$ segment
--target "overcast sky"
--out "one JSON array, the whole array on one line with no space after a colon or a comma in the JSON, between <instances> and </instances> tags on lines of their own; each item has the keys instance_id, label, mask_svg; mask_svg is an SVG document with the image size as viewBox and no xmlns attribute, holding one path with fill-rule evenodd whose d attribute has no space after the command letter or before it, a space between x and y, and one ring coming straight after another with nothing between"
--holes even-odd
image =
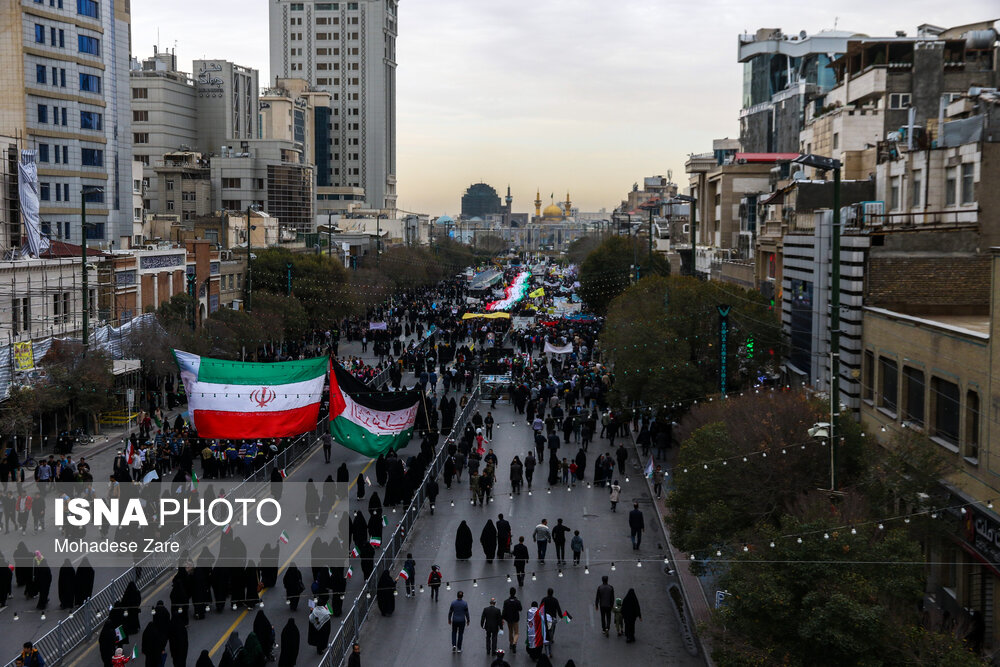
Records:
<instances>
[{"instance_id":1,"label":"overcast sky","mask_svg":"<svg viewBox=\"0 0 1000 667\"><path fill-rule=\"evenodd\" d=\"M737 35L763 27L780 27L787 33L837 28L882 36L928 23L946 27L1000 17L996 0L881 0L841 0L835 3L812 3L802 0L493 0L401 0L399 9L398 68L398 204L404 210L433 214L458 213L462 193L472 182L485 181L502 193L511 184L515 211L529 211L537 186L547 204L550 193L563 200L568 189L575 204L585 211L613 208L641 177L673 171L674 181L683 182L687 154L710 150L712 138L737 137L743 66L736 62ZM269 79L267 8L266 0L132 0L132 55L147 57L158 37L161 47L176 47L181 68L188 72L195 57L223 58L261 70L261 83Z\"/></svg>"}]
</instances>

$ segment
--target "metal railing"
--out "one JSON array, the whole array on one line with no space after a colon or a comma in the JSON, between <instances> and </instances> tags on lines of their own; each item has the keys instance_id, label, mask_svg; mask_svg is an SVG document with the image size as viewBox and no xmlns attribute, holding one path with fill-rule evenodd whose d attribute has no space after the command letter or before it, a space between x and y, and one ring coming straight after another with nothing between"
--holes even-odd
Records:
<instances>
[{"instance_id":1,"label":"metal railing","mask_svg":"<svg viewBox=\"0 0 1000 667\"><path fill-rule=\"evenodd\" d=\"M350 609L344 614L343 619L318 667L338 667L347 659L347 655L358 637L370 610L376 601L377 584L381 574L391 568L418 516L426 496L427 485L430 480L436 479L443 469L447 444L461 432L479 400L480 392L477 386L448 436L440 441L440 446L411 502L389 539L383 542L385 547L375 564L371 574L358 593Z\"/></svg>"},{"instance_id":2,"label":"metal railing","mask_svg":"<svg viewBox=\"0 0 1000 667\"><path fill-rule=\"evenodd\" d=\"M156 582L165 574L176 569L179 562L177 554L152 554L142 559L99 591L95 593L54 627L32 642L50 666L61 664L77 646L89 640L105 620L105 615L113 604L121 599L129 583L134 581L140 592ZM231 491L230 495L240 493L248 485L268 483L272 470L290 468L309 451L318 440L314 431L299 436L287 447L261 467L255 470ZM189 554L216 531L192 524L183 527L171 535L170 539L184 545ZM14 667L16 657L5 663L5 667Z\"/></svg>"}]
</instances>

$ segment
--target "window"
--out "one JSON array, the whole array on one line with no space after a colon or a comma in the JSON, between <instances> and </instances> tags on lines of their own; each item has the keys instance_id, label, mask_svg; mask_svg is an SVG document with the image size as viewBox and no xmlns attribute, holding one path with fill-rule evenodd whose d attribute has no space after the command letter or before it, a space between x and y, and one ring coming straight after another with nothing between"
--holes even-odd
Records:
<instances>
[{"instance_id":1,"label":"window","mask_svg":"<svg viewBox=\"0 0 1000 667\"><path fill-rule=\"evenodd\" d=\"M979 456L978 447L979 449L980 409L980 401L978 392L970 389L966 394L965 419L965 450L964 455L967 459L978 460Z\"/></svg>"},{"instance_id":2,"label":"window","mask_svg":"<svg viewBox=\"0 0 1000 667\"><path fill-rule=\"evenodd\" d=\"M41 201L49 201L51 197L51 189L49 183L39 183L39 197Z\"/></svg>"},{"instance_id":3,"label":"window","mask_svg":"<svg viewBox=\"0 0 1000 667\"><path fill-rule=\"evenodd\" d=\"M103 167L104 163L103 158L103 150L85 148L81 148L81 165L88 166Z\"/></svg>"},{"instance_id":4,"label":"window","mask_svg":"<svg viewBox=\"0 0 1000 667\"><path fill-rule=\"evenodd\" d=\"M255 188L258 190L263 190L265 186L264 184L265 180L264 178L256 178L255 181Z\"/></svg>"},{"instance_id":5,"label":"window","mask_svg":"<svg viewBox=\"0 0 1000 667\"><path fill-rule=\"evenodd\" d=\"M142 208L134 208L134 221L141 221L142 219Z\"/></svg>"},{"instance_id":6,"label":"window","mask_svg":"<svg viewBox=\"0 0 1000 667\"><path fill-rule=\"evenodd\" d=\"M132 99L148 99L148 88L132 88Z\"/></svg>"},{"instance_id":7,"label":"window","mask_svg":"<svg viewBox=\"0 0 1000 667\"><path fill-rule=\"evenodd\" d=\"M43 25L39 24L35 24L34 28L35 30L35 39L34 37L36 43L45 44L45 29Z\"/></svg>"},{"instance_id":8,"label":"window","mask_svg":"<svg viewBox=\"0 0 1000 667\"><path fill-rule=\"evenodd\" d=\"M79 15L87 16L93 18L100 18L99 8L100 6L98 0L77 0L77 11Z\"/></svg>"},{"instance_id":9,"label":"window","mask_svg":"<svg viewBox=\"0 0 1000 667\"><path fill-rule=\"evenodd\" d=\"M938 377L933 377L931 386L932 392L933 411L934 421L932 426L931 435L952 445L959 445L959 418L960 396L957 384Z\"/></svg>"},{"instance_id":10,"label":"window","mask_svg":"<svg viewBox=\"0 0 1000 667\"><path fill-rule=\"evenodd\" d=\"M50 44L54 47L57 43L57 29L54 27L50 27Z\"/></svg>"},{"instance_id":11,"label":"window","mask_svg":"<svg viewBox=\"0 0 1000 667\"><path fill-rule=\"evenodd\" d=\"M919 426L924 426L924 373L920 370L904 365L903 373L904 377L905 407L903 416L904 420Z\"/></svg>"},{"instance_id":12,"label":"window","mask_svg":"<svg viewBox=\"0 0 1000 667\"><path fill-rule=\"evenodd\" d=\"M970 163L961 165L961 200L963 205L967 204L971 204L975 202L974 184L974 164Z\"/></svg>"},{"instance_id":13,"label":"window","mask_svg":"<svg viewBox=\"0 0 1000 667\"><path fill-rule=\"evenodd\" d=\"M222 178L222 187L228 189L237 189L241 187L241 178Z\"/></svg>"},{"instance_id":14,"label":"window","mask_svg":"<svg viewBox=\"0 0 1000 667\"><path fill-rule=\"evenodd\" d=\"M65 107L61 108L61 125L66 126L67 124L67 109L68 108ZM55 118L53 118L53 122L55 122Z\"/></svg>"},{"instance_id":15,"label":"window","mask_svg":"<svg viewBox=\"0 0 1000 667\"><path fill-rule=\"evenodd\" d=\"M80 111L80 125L81 129L90 130L102 130L102 117L100 113L87 111Z\"/></svg>"},{"instance_id":16,"label":"window","mask_svg":"<svg viewBox=\"0 0 1000 667\"><path fill-rule=\"evenodd\" d=\"M922 172L918 170L913 172L911 184L911 207L920 207L922 203Z\"/></svg>"},{"instance_id":17,"label":"window","mask_svg":"<svg viewBox=\"0 0 1000 667\"><path fill-rule=\"evenodd\" d=\"M47 68L43 65L36 65L36 83L45 84L47 83Z\"/></svg>"},{"instance_id":18,"label":"window","mask_svg":"<svg viewBox=\"0 0 1000 667\"><path fill-rule=\"evenodd\" d=\"M879 378L881 391L879 397L879 406L890 412L894 417L898 407L898 365L894 360L880 356L879 361Z\"/></svg>"},{"instance_id":19,"label":"window","mask_svg":"<svg viewBox=\"0 0 1000 667\"><path fill-rule=\"evenodd\" d=\"M957 202L957 192L958 170L957 168L950 168L946 170L945 197L945 206L954 206Z\"/></svg>"},{"instance_id":20,"label":"window","mask_svg":"<svg viewBox=\"0 0 1000 667\"><path fill-rule=\"evenodd\" d=\"M874 398L874 353L869 350L864 351L863 366L863 377L862 384L863 400L871 402ZM686 223L684 233L688 233L687 225Z\"/></svg>"},{"instance_id":21,"label":"window","mask_svg":"<svg viewBox=\"0 0 1000 667\"><path fill-rule=\"evenodd\" d=\"M165 182L165 189L168 191L173 191L174 189L174 183L173 179L166 179Z\"/></svg>"},{"instance_id":22,"label":"window","mask_svg":"<svg viewBox=\"0 0 1000 667\"><path fill-rule=\"evenodd\" d=\"M134 144L147 144L149 141L149 137L148 133L134 133Z\"/></svg>"},{"instance_id":23,"label":"window","mask_svg":"<svg viewBox=\"0 0 1000 667\"><path fill-rule=\"evenodd\" d=\"M240 200L224 199L222 201L222 208L226 210L241 210L241 204Z\"/></svg>"},{"instance_id":24,"label":"window","mask_svg":"<svg viewBox=\"0 0 1000 667\"><path fill-rule=\"evenodd\" d=\"M911 98L910 93L892 93L889 97L889 109L905 109L909 107Z\"/></svg>"},{"instance_id":25,"label":"window","mask_svg":"<svg viewBox=\"0 0 1000 667\"><path fill-rule=\"evenodd\" d=\"M92 223L92 225L88 223L86 238L89 240L105 240L105 222ZM95 307L94 291L92 289L89 304L93 315L93 310Z\"/></svg>"},{"instance_id":26,"label":"window","mask_svg":"<svg viewBox=\"0 0 1000 667\"><path fill-rule=\"evenodd\" d=\"M60 87L66 88L66 69L60 69ZM100 92L100 80L94 77L97 81L97 88L96 92ZM55 77L53 74L53 85L55 85Z\"/></svg>"},{"instance_id":27,"label":"window","mask_svg":"<svg viewBox=\"0 0 1000 667\"><path fill-rule=\"evenodd\" d=\"M890 206L890 210L898 210L900 207L900 200L901 176L896 176L890 178L890 190L889 194Z\"/></svg>"},{"instance_id":28,"label":"window","mask_svg":"<svg viewBox=\"0 0 1000 667\"><path fill-rule=\"evenodd\" d=\"M48 123L48 109L47 105L39 104L37 107L37 123Z\"/></svg>"},{"instance_id":29,"label":"window","mask_svg":"<svg viewBox=\"0 0 1000 667\"><path fill-rule=\"evenodd\" d=\"M61 30L58 30L58 35L59 39L58 40L60 49L61 48L65 48L65 34L63 29L59 29Z\"/></svg>"},{"instance_id":30,"label":"window","mask_svg":"<svg viewBox=\"0 0 1000 667\"><path fill-rule=\"evenodd\" d=\"M78 51L81 53L85 53L95 55L100 55L100 39L80 34L82 35L78 35Z\"/></svg>"},{"instance_id":31,"label":"window","mask_svg":"<svg viewBox=\"0 0 1000 667\"><path fill-rule=\"evenodd\" d=\"M96 75L81 73L79 75L79 86L81 91L87 92L100 93L101 89L100 78Z\"/></svg>"},{"instance_id":32,"label":"window","mask_svg":"<svg viewBox=\"0 0 1000 667\"><path fill-rule=\"evenodd\" d=\"M30 327L30 301L28 297L13 298L12 303L12 328L15 333L28 331Z\"/></svg>"},{"instance_id":33,"label":"window","mask_svg":"<svg viewBox=\"0 0 1000 667\"><path fill-rule=\"evenodd\" d=\"M148 122L149 118L149 114L148 110L133 110L133 122Z\"/></svg>"},{"instance_id":34,"label":"window","mask_svg":"<svg viewBox=\"0 0 1000 667\"><path fill-rule=\"evenodd\" d=\"M166 203L166 208L169 212L174 210L174 201L169 199Z\"/></svg>"},{"instance_id":35,"label":"window","mask_svg":"<svg viewBox=\"0 0 1000 667\"><path fill-rule=\"evenodd\" d=\"M38 144L38 158L39 162L49 162L49 144Z\"/></svg>"},{"instance_id":36,"label":"window","mask_svg":"<svg viewBox=\"0 0 1000 667\"><path fill-rule=\"evenodd\" d=\"M291 3L290 6L290 10L293 11L302 11L304 7L304 3Z\"/></svg>"}]
</instances>

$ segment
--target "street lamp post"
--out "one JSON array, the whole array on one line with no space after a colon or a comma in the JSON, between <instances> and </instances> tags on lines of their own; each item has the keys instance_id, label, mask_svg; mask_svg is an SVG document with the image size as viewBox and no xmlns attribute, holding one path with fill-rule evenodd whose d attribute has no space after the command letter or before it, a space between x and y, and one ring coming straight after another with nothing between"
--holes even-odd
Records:
<instances>
[{"instance_id":1,"label":"street lamp post","mask_svg":"<svg viewBox=\"0 0 1000 667\"><path fill-rule=\"evenodd\" d=\"M86 204L87 196L94 193L103 192L103 188L95 186L83 186L81 190L81 250L82 264L81 268L82 276L82 339L85 355L89 345L89 290L87 268L87 239Z\"/></svg>"},{"instance_id":2,"label":"street lamp post","mask_svg":"<svg viewBox=\"0 0 1000 667\"><path fill-rule=\"evenodd\" d=\"M380 221L384 216L387 220L387 216L381 213L377 213L376 218L377 227L376 234L376 267L379 268L380 266L381 242Z\"/></svg>"},{"instance_id":3,"label":"street lamp post","mask_svg":"<svg viewBox=\"0 0 1000 667\"><path fill-rule=\"evenodd\" d=\"M328 257L332 258L332 211L328 211Z\"/></svg>"},{"instance_id":4,"label":"street lamp post","mask_svg":"<svg viewBox=\"0 0 1000 667\"><path fill-rule=\"evenodd\" d=\"M247 207L247 270L246 285L247 291L246 312L252 312L252 291L253 287L252 278L252 261L253 257L252 248L252 233L257 227L251 224L251 213L254 208L253 204Z\"/></svg>"},{"instance_id":5,"label":"street lamp post","mask_svg":"<svg viewBox=\"0 0 1000 667\"><path fill-rule=\"evenodd\" d=\"M837 491L835 426L840 406L839 388L840 344L840 248L841 244L840 215L841 185L841 161L833 158L812 154L798 156L793 162L825 171L833 170L834 178L831 245L830 328L830 359L831 369L830 392L830 421L829 430L830 452L830 477L831 491Z\"/></svg>"}]
</instances>

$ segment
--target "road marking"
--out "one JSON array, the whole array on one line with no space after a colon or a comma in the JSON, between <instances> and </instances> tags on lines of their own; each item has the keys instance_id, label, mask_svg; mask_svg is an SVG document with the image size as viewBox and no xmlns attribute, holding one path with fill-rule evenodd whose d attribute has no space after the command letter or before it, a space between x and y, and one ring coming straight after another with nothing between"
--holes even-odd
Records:
<instances>
[{"instance_id":1,"label":"road marking","mask_svg":"<svg viewBox=\"0 0 1000 667\"><path fill-rule=\"evenodd\" d=\"M231 633L245 618L248 611L244 611L237 620L213 648L210 652L210 656L215 654ZM143 598L143 606L160 593L173 579L169 577ZM77 667L91 652L97 648L97 644L91 643L81 654L70 663L68 667ZM286 569L291 561L299 552L319 527L315 527L279 571L279 575ZM301 462L300 467L306 463L321 450L317 448ZM362 474L366 472L374 460L370 460L363 469ZM357 477L349 484L348 491L355 486ZM218 541L219 536L212 538L210 545Z\"/></svg>"},{"instance_id":2,"label":"road marking","mask_svg":"<svg viewBox=\"0 0 1000 667\"><path fill-rule=\"evenodd\" d=\"M216 653L225 643L228 639L230 635L242 622L250 611L245 609L237 619L225 632L209 652L209 656L213 658ZM286 560L277 573L279 577L298 554L315 534L320 526L315 526L290 556ZM361 471L362 476L366 472L374 460L370 460ZM348 492L357 483L357 477L348 485ZM338 500L330 511L332 511L339 504L340 500ZM261 598L268 589L266 588L261 591Z\"/></svg>"}]
</instances>

